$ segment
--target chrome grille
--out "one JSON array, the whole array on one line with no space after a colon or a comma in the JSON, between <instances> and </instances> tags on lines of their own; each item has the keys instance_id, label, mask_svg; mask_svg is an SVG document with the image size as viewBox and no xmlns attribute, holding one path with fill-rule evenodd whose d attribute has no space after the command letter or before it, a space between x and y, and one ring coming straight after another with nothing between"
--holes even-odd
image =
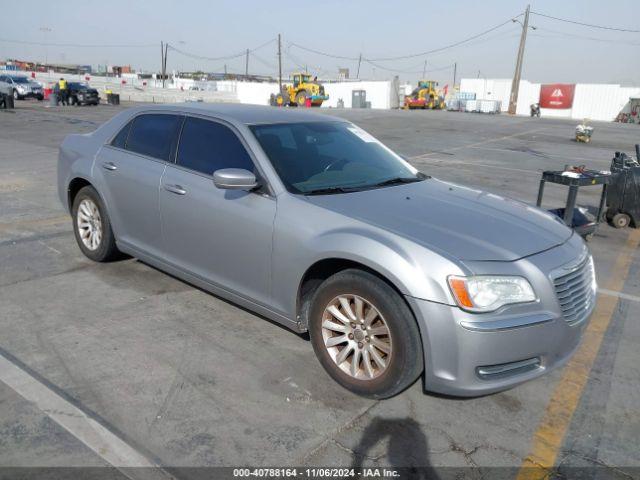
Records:
<instances>
[{"instance_id":1,"label":"chrome grille","mask_svg":"<svg viewBox=\"0 0 640 480\"><path fill-rule=\"evenodd\" d=\"M576 324L584 320L594 307L595 303L595 273L592 258L589 254L584 260L568 273L559 276L554 279L554 286L564 319L571 325Z\"/></svg>"}]
</instances>

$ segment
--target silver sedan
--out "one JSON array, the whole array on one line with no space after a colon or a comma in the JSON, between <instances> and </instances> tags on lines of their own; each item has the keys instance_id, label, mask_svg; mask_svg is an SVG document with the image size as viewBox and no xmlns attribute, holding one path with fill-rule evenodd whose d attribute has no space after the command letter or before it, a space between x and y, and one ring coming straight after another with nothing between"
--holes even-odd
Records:
<instances>
[{"instance_id":1,"label":"silver sedan","mask_svg":"<svg viewBox=\"0 0 640 480\"><path fill-rule=\"evenodd\" d=\"M583 241L553 216L527 204L464 186L443 182L420 172L364 130L345 120L298 110L232 105L186 105L140 107L126 110L90 134L68 136L61 145L58 166L59 196L71 214L77 242L84 255L96 261L110 261L126 253L300 332L308 332L320 363L339 384L361 395L382 399L399 393L423 374L426 390L468 397L502 390L562 365L576 348L595 303L595 279L592 259Z\"/></svg>"}]
</instances>

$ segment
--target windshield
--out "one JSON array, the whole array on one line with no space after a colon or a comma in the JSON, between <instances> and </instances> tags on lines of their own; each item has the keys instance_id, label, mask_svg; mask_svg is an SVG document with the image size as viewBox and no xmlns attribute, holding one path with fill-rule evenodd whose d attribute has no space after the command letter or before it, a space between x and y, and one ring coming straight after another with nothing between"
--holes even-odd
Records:
<instances>
[{"instance_id":1,"label":"windshield","mask_svg":"<svg viewBox=\"0 0 640 480\"><path fill-rule=\"evenodd\" d=\"M250 127L288 191L295 193L309 194L324 193L339 193L387 186L396 183L404 183L421 180L426 177L369 134L353 124L340 122L315 122L309 123L258 125Z\"/></svg>"},{"instance_id":2,"label":"windshield","mask_svg":"<svg viewBox=\"0 0 640 480\"><path fill-rule=\"evenodd\" d=\"M11 77L15 83L29 83L29 80L25 77Z\"/></svg>"},{"instance_id":3,"label":"windshield","mask_svg":"<svg viewBox=\"0 0 640 480\"><path fill-rule=\"evenodd\" d=\"M84 83L76 82L70 82L69 84L69 88L73 89L77 89L79 90L88 88L88 85Z\"/></svg>"}]
</instances>

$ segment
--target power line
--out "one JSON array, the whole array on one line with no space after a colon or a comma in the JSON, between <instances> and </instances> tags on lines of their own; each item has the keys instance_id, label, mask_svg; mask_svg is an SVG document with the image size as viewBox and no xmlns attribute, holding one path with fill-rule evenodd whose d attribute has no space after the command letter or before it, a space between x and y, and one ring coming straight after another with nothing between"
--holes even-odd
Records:
<instances>
[{"instance_id":1,"label":"power line","mask_svg":"<svg viewBox=\"0 0 640 480\"><path fill-rule=\"evenodd\" d=\"M84 48L149 48L151 47L156 48L158 44L84 44L62 43L39 42L16 40L12 39L0 38L0 42L20 44L27 45L40 46L63 47L67 48L71 47Z\"/></svg>"},{"instance_id":2,"label":"power line","mask_svg":"<svg viewBox=\"0 0 640 480\"><path fill-rule=\"evenodd\" d=\"M376 68L394 73L416 74L429 73L437 72L451 69L454 65L453 63L449 65L442 67L432 69L415 71L392 69L378 64L368 59L364 58L362 60Z\"/></svg>"},{"instance_id":3,"label":"power line","mask_svg":"<svg viewBox=\"0 0 640 480\"><path fill-rule=\"evenodd\" d=\"M267 67L271 69L271 72L275 72L278 70L277 66L268 62L259 56L254 53L251 53L251 57L256 60L260 63Z\"/></svg>"},{"instance_id":4,"label":"power line","mask_svg":"<svg viewBox=\"0 0 640 480\"><path fill-rule=\"evenodd\" d=\"M553 38L566 37L584 40L596 41L601 42L607 43L622 44L628 46L640 46L640 42L630 42L625 40L619 39L608 39L593 37L586 36L553 30L540 27L536 27L536 30L556 34L554 35L541 35L534 33L530 35L541 38Z\"/></svg>"},{"instance_id":5,"label":"power line","mask_svg":"<svg viewBox=\"0 0 640 480\"><path fill-rule=\"evenodd\" d=\"M233 54L225 56L215 57L209 57L201 55L188 52L177 48L169 44L169 48L174 51L187 57L194 59L212 61L229 60L241 57L246 55L247 51L246 49L240 52ZM276 39L274 38L252 49L249 49L249 53L254 52L276 41Z\"/></svg>"},{"instance_id":6,"label":"power line","mask_svg":"<svg viewBox=\"0 0 640 480\"><path fill-rule=\"evenodd\" d=\"M538 16L551 19L558 21L564 22L587 27L600 29L607 30L623 32L632 33L640 33L640 30L625 29L621 28L601 25L585 23L573 20L561 18L533 11L531 13Z\"/></svg>"},{"instance_id":7,"label":"power line","mask_svg":"<svg viewBox=\"0 0 640 480\"><path fill-rule=\"evenodd\" d=\"M293 46L306 51L328 57L337 59L357 61L360 57L350 57L332 54L302 46L298 44L293 42L289 42L289 47Z\"/></svg>"},{"instance_id":8,"label":"power line","mask_svg":"<svg viewBox=\"0 0 640 480\"><path fill-rule=\"evenodd\" d=\"M369 59L376 61L386 61L404 59L428 55L458 46L485 35L500 28L505 25L512 23L514 19L522 15L521 13L518 16L512 17L505 21L489 29L465 39L445 46L423 52L400 56L392 57L382 57Z\"/></svg>"},{"instance_id":9,"label":"power line","mask_svg":"<svg viewBox=\"0 0 640 480\"><path fill-rule=\"evenodd\" d=\"M244 56L246 53L246 51L239 52L239 53L226 56L214 57L209 57L191 53L185 51L177 48L169 44L170 49L184 56L194 59L212 61L226 60L238 58Z\"/></svg>"},{"instance_id":10,"label":"power line","mask_svg":"<svg viewBox=\"0 0 640 480\"><path fill-rule=\"evenodd\" d=\"M389 61L406 59L424 56L443 51L464 44L488 34L512 22L516 18L523 16L520 14L484 31L459 41L434 49L412 54L389 57L368 58L367 61ZM332 58L353 61L358 61L360 57L354 57L350 56L338 55L306 47L294 42L290 42L289 45L305 51Z\"/></svg>"}]
</instances>

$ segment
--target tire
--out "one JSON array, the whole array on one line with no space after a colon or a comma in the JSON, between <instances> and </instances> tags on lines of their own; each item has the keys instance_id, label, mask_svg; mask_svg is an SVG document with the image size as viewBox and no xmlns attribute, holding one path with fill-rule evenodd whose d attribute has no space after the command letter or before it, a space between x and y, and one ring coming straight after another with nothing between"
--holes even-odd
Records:
<instances>
[{"instance_id":1,"label":"tire","mask_svg":"<svg viewBox=\"0 0 640 480\"><path fill-rule=\"evenodd\" d=\"M296 105L300 107L304 107L306 103L307 96L306 91L301 91L296 94L295 100L296 104Z\"/></svg>"},{"instance_id":2,"label":"tire","mask_svg":"<svg viewBox=\"0 0 640 480\"><path fill-rule=\"evenodd\" d=\"M95 189L91 186L86 186L81 189L74 198L72 209L73 227L76 240L83 254L93 261L100 262L105 262L117 259L120 255L116 245L108 214L100 197ZM101 234L96 237L91 237L91 232L99 228ZM81 233L81 223L88 226ZM91 238L95 239L93 244Z\"/></svg>"},{"instance_id":3,"label":"tire","mask_svg":"<svg viewBox=\"0 0 640 480\"><path fill-rule=\"evenodd\" d=\"M21 100L22 98L19 94L17 90L13 90L13 96L14 100Z\"/></svg>"},{"instance_id":4,"label":"tire","mask_svg":"<svg viewBox=\"0 0 640 480\"><path fill-rule=\"evenodd\" d=\"M630 225L630 216L624 213L617 213L612 217L611 221L612 225L616 228L624 228Z\"/></svg>"},{"instance_id":5,"label":"tire","mask_svg":"<svg viewBox=\"0 0 640 480\"><path fill-rule=\"evenodd\" d=\"M423 371L424 365L421 338L415 318L402 297L388 284L371 273L356 269L347 269L330 277L319 286L312 299L309 316L309 332L315 353L327 373L338 383L347 389L361 396L378 399L394 396L413 384ZM353 316L349 315L342 302L347 303ZM377 361L376 356L384 362L383 368ZM353 321L344 323L347 314ZM358 301L364 305L361 310L357 308ZM339 316L334 316L330 309L337 311ZM359 328L369 323L369 329Z\"/></svg>"}]
</instances>

